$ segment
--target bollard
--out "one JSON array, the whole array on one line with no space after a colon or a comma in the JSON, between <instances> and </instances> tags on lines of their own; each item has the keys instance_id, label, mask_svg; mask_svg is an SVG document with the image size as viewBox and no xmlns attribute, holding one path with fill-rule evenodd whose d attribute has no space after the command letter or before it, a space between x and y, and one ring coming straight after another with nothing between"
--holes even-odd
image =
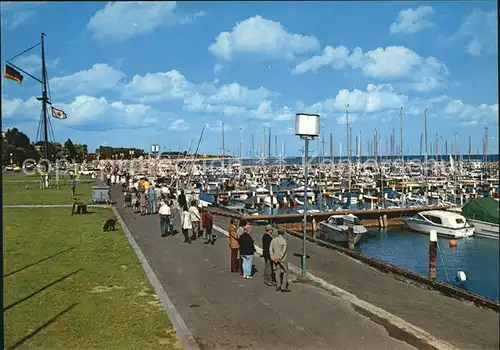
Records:
<instances>
[{"instance_id":1,"label":"bollard","mask_svg":"<svg viewBox=\"0 0 500 350\"><path fill-rule=\"evenodd\" d=\"M384 214L382 218L383 220L383 226L384 228L388 227L388 219L386 214Z\"/></svg>"},{"instance_id":2,"label":"bollard","mask_svg":"<svg viewBox=\"0 0 500 350\"><path fill-rule=\"evenodd\" d=\"M354 235L353 228L349 228L348 231L348 246L350 250L354 249Z\"/></svg>"},{"instance_id":3,"label":"bollard","mask_svg":"<svg viewBox=\"0 0 500 350\"><path fill-rule=\"evenodd\" d=\"M437 234L436 230L430 230L429 237L429 278L434 279L436 279L436 266L437 244Z\"/></svg>"}]
</instances>

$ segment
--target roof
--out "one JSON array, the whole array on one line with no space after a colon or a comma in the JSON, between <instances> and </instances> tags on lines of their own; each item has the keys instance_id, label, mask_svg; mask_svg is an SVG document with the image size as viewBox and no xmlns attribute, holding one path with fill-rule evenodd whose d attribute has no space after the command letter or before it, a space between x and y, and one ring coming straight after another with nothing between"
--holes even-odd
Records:
<instances>
[{"instance_id":1,"label":"roof","mask_svg":"<svg viewBox=\"0 0 500 350\"><path fill-rule=\"evenodd\" d=\"M473 199L466 203L462 210L464 215L466 218L489 222L490 223L499 224L500 220L499 213L500 206L499 202L494 199L488 197L486 198L479 198Z\"/></svg>"}]
</instances>

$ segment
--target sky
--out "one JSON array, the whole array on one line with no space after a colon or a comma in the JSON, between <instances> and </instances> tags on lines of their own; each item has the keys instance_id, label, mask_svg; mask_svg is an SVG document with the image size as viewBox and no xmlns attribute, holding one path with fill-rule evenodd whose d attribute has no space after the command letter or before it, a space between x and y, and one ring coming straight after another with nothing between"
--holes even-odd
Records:
<instances>
[{"instance_id":1,"label":"sky","mask_svg":"<svg viewBox=\"0 0 500 350\"><path fill-rule=\"evenodd\" d=\"M354 149L355 135L360 135L361 153L366 154L368 140L372 140L376 128L381 140L381 154L388 151L386 145L394 128L398 145L402 108L404 154L419 154L421 134L424 130L424 112L427 108L429 143L438 135L451 144L457 135L459 153L467 153L469 136L472 141L472 151L481 153L484 128L489 127L489 152L498 153L498 50L496 2L413 2L73 2L2 2L1 63L39 42L41 32L46 33L45 48L51 101L53 106L66 112L66 120L50 119L56 141L63 142L69 138L78 143L86 143L91 151L101 145L150 149L152 144L159 144L162 150L194 150L205 124L200 153L222 154L222 124L224 124L224 154L238 154L241 141L243 154L261 155L271 129L271 154L299 155L303 142L295 133L295 113L319 113L326 154L330 152L330 132L334 139L334 156L346 154L346 109L349 117ZM35 141L41 112L39 83L26 76L22 84L2 78L2 129L17 127ZM11 62L33 75L41 77L41 51L39 46ZM310 146L313 155L322 152L320 136Z\"/></svg>"}]
</instances>

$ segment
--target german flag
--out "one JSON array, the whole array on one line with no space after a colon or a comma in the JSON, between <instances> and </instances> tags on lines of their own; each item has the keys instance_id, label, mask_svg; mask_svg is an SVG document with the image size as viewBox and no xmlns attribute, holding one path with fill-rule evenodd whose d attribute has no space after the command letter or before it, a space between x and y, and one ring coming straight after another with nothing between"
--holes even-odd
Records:
<instances>
[{"instance_id":1,"label":"german flag","mask_svg":"<svg viewBox=\"0 0 500 350\"><path fill-rule=\"evenodd\" d=\"M23 76L23 75L10 65L6 64L6 66L4 76L5 78L10 79L19 83L22 83L24 77Z\"/></svg>"}]
</instances>

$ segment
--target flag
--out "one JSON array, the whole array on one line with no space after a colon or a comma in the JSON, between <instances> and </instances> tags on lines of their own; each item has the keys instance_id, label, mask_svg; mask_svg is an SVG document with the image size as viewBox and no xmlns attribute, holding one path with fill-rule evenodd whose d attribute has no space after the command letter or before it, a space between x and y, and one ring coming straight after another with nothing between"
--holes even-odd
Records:
<instances>
[{"instance_id":1,"label":"flag","mask_svg":"<svg viewBox=\"0 0 500 350\"><path fill-rule=\"evenodd\" d=\"M52 107L51 106L52 115L54 118L61 119L66 119L67 117L66 113L63 111L59 109Z\"/></svg>"},{"instance_id":2,"label":"flag","mask_svg":"<svg viewBox=\"0 0 500 350\"><path fill-rule=\"evenodd\" d=\"M19 83L22 83L24 77L23 76L23 75L10 65L6 64L6 66L4 76L5 78L10 79Z\"/></svg>"}]
</instances>

